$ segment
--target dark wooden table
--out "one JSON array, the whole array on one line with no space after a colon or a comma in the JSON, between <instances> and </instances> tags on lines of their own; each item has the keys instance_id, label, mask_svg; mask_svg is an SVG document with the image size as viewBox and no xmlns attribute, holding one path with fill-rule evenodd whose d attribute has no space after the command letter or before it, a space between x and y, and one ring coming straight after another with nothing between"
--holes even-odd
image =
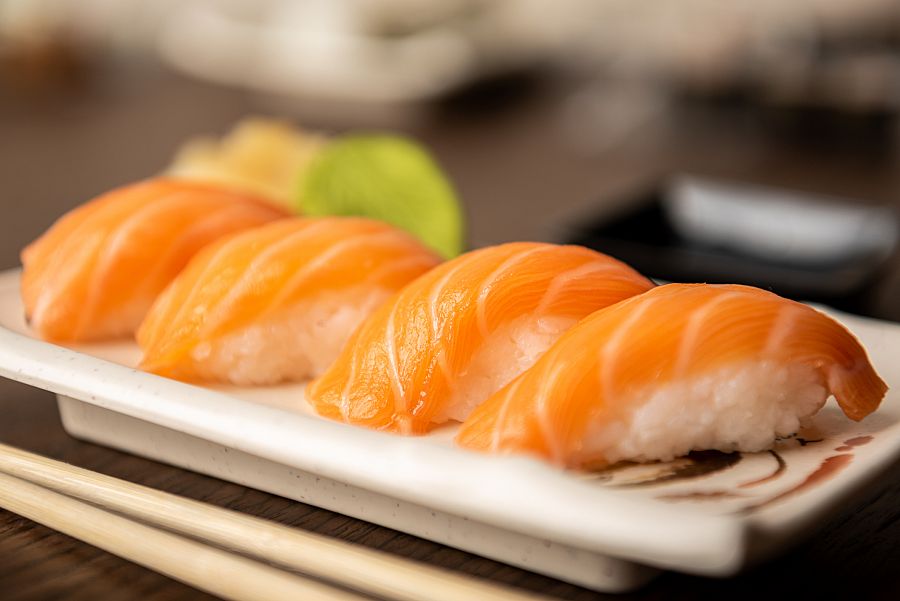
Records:
<instances>
[{"instance_id":1,"label":"dark wooden table","mask_svg":"<svg viewBox=\"0 0 900 601\"><path fill-rule=\"evenodd\" d=\"M590 202L613 200L671 170L688 169L864 197L884 203L900 199L900 175L895 154L877 158L807 152L773 143L750 132L699 131L640 132L639 141L594 156L575 153L559 129L561 102L557 84L536 84L512 90L529 96L475 111L456 106L425 114L413 111L371 113L292 102L274 106L246 93L223 90L181 78L149 65L102 66L96 82L80 91L33 97L0 89L0 195L4 217L0 222L0 268L15 266L17 250L67 209L114 185L143 177L161 168L179 142L188 134L220 131L245 113L279 112L328 130L357 126L394 127L409 131L430 144L455 179L468 207L471 245L527 238L549 238L560 221ZM321 509L74 440L63 432L51 394L0 380L0 441L123 479L437 565L567 599L600 599L602 595ZM783 599L811 598L900 599L900 467L898 463L856 498L847 501L842 511L783 557L732 579L716 580L668 573L625 599ZM0 600L86 599L202 599L206 595L0 509ZM889 285L883 303L900 298Z\"/></svg>"}]
</instances>

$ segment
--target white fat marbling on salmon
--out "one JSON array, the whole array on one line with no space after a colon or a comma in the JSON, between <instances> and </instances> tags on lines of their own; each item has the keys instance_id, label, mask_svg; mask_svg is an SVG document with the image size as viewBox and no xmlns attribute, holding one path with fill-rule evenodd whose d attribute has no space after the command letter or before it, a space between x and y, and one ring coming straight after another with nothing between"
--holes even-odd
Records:
<instances>
[{"instance_id":1,"label":"white fat marbling on salmon","mask_svg":"<svg viewBox=\"0 0 900 601\"><path fill-rule=\"evenodd\" d=\"M351 368L350 375L345 384L341 392L340 411L343 420L349 421L350 417L351 405L350 392L352 387L352 383L355 377L357 368L357 356L360 346L355 346L352 350L352 357L353 361Z\"/></svg>"},{"instance_id":2,"label":"white fat marbling on salmon","mask_svg":"<svg viewBox=\"0 0 900 601\"><path fill-rule=\"evenodd\" d=\"M388 230L361 234L355 237L339 241L297 271L280 289L278 293L271 301L270 307L276 308L285 301L313 274L327 267L330 261L343 254L351 252L355 249L362 250L369 246L379 249L394 246L400 246L401 239L396 231ZM409 244L402 244L403 247Z\"/></svg>"},{"instance_id":3,"label":"white fat marbling on salmon","mask_svg":"<svg viewBox=\"0 0 900 601\"><path fill-rule=\"evenodd\" d=\"M427 302L435 344L435 358L447 384L451 389L455 384L455 379L447 363L443 332L445 323L441 318L438 309L443 293L451 279L463 268L468 264L461 261L454 266L433 286Z\"/></svg>"},{"instance_id":4,"label":"white fat marbling on salmon","mask_svg":"<svg viewBox=\"0 0 900 601\"><path fill-rule=\"evenodd\" d=\"M212 258L207 262L205 270L197 277L196 282L204 281L208 275L221 268L221 259L229 255L235 247L240 246L240 237L236 236L219 245L216 249ZM188 311L195 311L199 305L194 301L203 293L203 286L196 285L191 289L189 294L182 302L176 313L170 319L170 323L180 323ZM162 294L166 297L162 305L155 307L152 314L159 315L168 315L168 311L176 297L172 285ZM148 346L156 343L158 338L166 334L166 328L156 327L155 332L156 336L151 337L147 342ZM207 311L209 307L203 306L203 312Z\"/></svg>"},{"instance_id":5,"label":"white fat marbling on salmon","mask_svg":"<svg viewBox=\"0 0 900 601\"><path fill-rule=\"evenodd\" d=\"M433 266L434 262L433 258L428 256L412 256L410 257L401 257L382 265L367 276L364 283L378 284L390 275L415 269L418 273L423 268L427 268Z\"/></svg>"},{"instance_id":6,"label":"white fat marbling on salmon","mask_svg":"<svg viewBox=\"0 0 900 601\"><path fill-rule=\"evenodd\" d=\"M683 377L688 369L700 334L704 331L707 321L714 310L723 303L738 296L734 293L726 293L709 300L693 311L682 333L680 343L677 351L673 378L677 379Z\"/></svg>"},{"instance_id":7,"label":"white fat marbling on salmon","mask_svg":"<svg viewBox=\"0 0 900 601\"><path fill-rule=\"evenodd\" d=\"M491 450L495 452L499 450L503 439L507 432L508 428L508 415L511 402L514 399L523 380L519 377L511 385L506 395L498 415L494 430L492 434Z\"/></svg>"},{"instance_id":8,"label":"white fat marbling on salmon","mask_svg":"<svg viewBox=\"0 0 900 601\"><path fill-rule=\"evenodd\" d=\"M112 263L131 243L136 228L145 227L147 223L153 223L157 216L164 216L170 209L169 203L171 195L157 199L154 203L146 204L129 216L112 231L106 233L106 238L89 276L88 290L83 308L78 317L78 325L75 330L82 333L85 323L88 323L94 312L97 301L103 294L103 282L109 272ZM142 274L135 278L134 285L139 288L142 282L146 282L147 274ZM138 326L139 322L130 324L130 329ZM156 266L157 270L162 262L158 262Z\"/></svg>"},{"instance_id":9,"label":"white fat marbling on salmon","mask_svg":"<svg viewBox=\"0 0 900 601\"><path fill-rule=\"evenodd\" d=\"M763 352L764 356L773 354L788 338L793 330L795 324L799 313L796 307L790 305L786 305L780 309L776 318L768 334L768 337Z\"/></svg>"},{"instance_id":10,"label":"white fat marbling on salmon","mask_svg":"<svg viewBox=\"0 0 900 601\"><path fill-rule=\"evenodd\" d=\"M563 442L556 434L552 421L551 408L552 402L551 397L555 387L563 371L564 366L561 362L552 367L547 375L543 378L536 402L536 414L540 430L549 450L552 462L561 462L563 458Z\"/></svg>"},{"instance_id":11,"label":"white fat marbling on salmon","mask_svg":"<svg viewBox=\"0 0 900 601\"><path fill-rule=\"evenodd\" d=\"M483 280L480 287L480 291L476 303L476 313L478 330L483 339L489 338L491 332L487 322L486 311L487 300L493 289L494 284L505 274L517 265L523 262L527 258L537 253L546 251L547 247L536 247L508 258L504 261Z\"/></svg>"},{"instance_id":12,"label":"white fat marbling on salmon","mask_svg":"<svg viewBox=\"0 0 900 601\"><path fill-rule=\"evenodd\" d=\"M615 396L613 385L620 346L628 335L630 329L638 324L641 318L654 303L656 299L643 298L638 302L638 306L618 326L612 335L601 344L600 354L599 385L607 402L614 402Z\"/></svg>"},{"instance_id":13,"label":"white fat marbling on salmon","mask_svg":"<svg viewBox=\"0 0 900 601\"><path fill-rule=\"evenodd\" d=\"M419 256L399 259L383 266L374 272L367 279L365 283L378 282L388 274L397 271L405 270L430 264L432 260L430 257L423 257ZM351 388L356 376L358 362L357 358L362 347L358 345L351 350L351 364L350 373L342 390L341 396L340 411L343 419L346 421L350 419L351 402L350 395Z\"/></svg>"},{"instance_id":14,"label":"white fat marbling on salmon","mask_svg":"<svg viewBox=\"0 0 900 601\"><path fill-rule=\"evenodd\" d=\"M244 275L215 306L215 310L210 315L204 324L201 336L209 330L210 326L217 324L234 310L240 299L246 295L255 282L255 277L250 277L260 272L286 249L294 248L297 243L305 239L309 238L319 230L327 229L333 226L326 220L313 221L298 231L292 232L280 240L276 241L256 256L243 271ZM206 270L199 276L198 281L206 281L210 275L223 267L219 260L224 255L220 251L214 259L207 263ZM230 249L244 244L243 237L239 236L231 240L232 244L226 245ZM186 305L193 305L187 301Z\"/></svg>"},{"instance_id":15,"label":"white fat marbling on salmon","mask_svg":"<svg viewBox=\"0 0 900 601\"><path fill-rule=\"evenodd\" d=\"M402 418L406 415L406 411L408 406L408 402L399 371L399 363L397 354L396 343L395 320L396 308L392 308L388 320L386 330L386 352L388 357L390 372L389 376L394 398L395 414Z\"/></svg>"},{"instance_id":16,"label":"white fat marbling on salmon","mask_svg":"<svg viewBox=\"0 0 900 601\"><path fill-rule=\"evenodd\" d=\"M587 275L607 272L611 275L610 279L615 280L615 274L621 273L621 267L613 264L592 261L585 264L562 273L556 276L547 287L546 293L535 311L538 316L546 313L547 309L564 291L567 286L573 282Z\"/></svg>"},{"instance_id":17,"label":"white fat marbling on salmon","mask_svg":"<svg viewBox=\"0 0 900 601\"><path fill-rule=\"evenodd\" d=\"M142 207L110 233L97 260L97 266L90 272L90 283L85 308L79 315L79 332L84 330L83 324L88 323L94 315L97 307L97 301L104 294L104 281L111 271L113 262L125 252L135 235L135 231L153 222L156 217L168 215L175 206L189 199L190 194L183 191L176 191ZM162 254L147 273L143 273L134 280L135 297L140 300L121 310L122 332L130 332L137 328L152 303L145 294L149 285L157 280L161 271L179 254L185 241L195 239L207 231L215 231L223 224L242 214L247 207L228 203L196 221L179 233L178 238L161 250Z\"/></svg>"},{"instance_id":18,"label":"white fat marbling on salmon","mask_svg":"<svg viewBox=\"0 0 900 601\"><path fill-rule=\"evenodd\" d=\"M104 240L95 232L88 232L80 239L80 243L76 248L75 254L66 255L62 251L56 254L50 266L44 271L55 274L53 278L43 281L43 289L31 314L31 322L38 324L47 320L47 313L53 310L57 300L63 291L68 289L73 281L80 276L77 269L60 269L58 264L68 260L74 264L78 264L83 261L82 257L91 254ZM88 224L82 224L81 230Z\"/></svg>"}]
</instances>

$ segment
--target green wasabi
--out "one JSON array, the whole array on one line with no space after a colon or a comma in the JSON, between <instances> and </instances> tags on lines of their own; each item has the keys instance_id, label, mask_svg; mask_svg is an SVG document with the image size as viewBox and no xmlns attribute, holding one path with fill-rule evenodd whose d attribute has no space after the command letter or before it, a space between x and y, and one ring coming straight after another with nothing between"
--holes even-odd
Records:
<instances>
[{"instance_id":1,"label":"green wasabi","mask_svg":"<svg viewBox=\"0 0 900 601\"><path fill-rule=\"evenodd\" d=\"M336 215L369 217L382 220L410 232L446 259L462 253L464 245L464 220L462 210L452 186L438 165L423 147L409 139L391 135L349 135L335 140L322 149L302 175L294 208L302 214L312 216Z\"/></svg>"}]
</instances>

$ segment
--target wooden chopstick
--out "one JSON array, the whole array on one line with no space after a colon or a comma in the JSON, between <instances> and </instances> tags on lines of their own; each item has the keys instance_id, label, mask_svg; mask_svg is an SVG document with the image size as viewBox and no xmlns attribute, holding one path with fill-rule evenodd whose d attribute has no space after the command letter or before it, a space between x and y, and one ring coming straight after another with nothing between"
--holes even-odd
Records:
<instances>
[{"instance_id":1,"label":"wooden chopstick","mask_svg":"<svg viewBox=\"0 0 900 601\"><path fill-rule=\"evenodd\" d=\"M321 601L360 601L362 597L330 587L200 543L141 524L4 473L0 473L0 505L10 511L207 592L235 601L301 599Z\"/></svg>"},{"instance_id":2,"label":"wooden chopstick","mask_svg":"<svg viewBox=\"0 0 900 601\"><path fill-rule=\"evenodd\" d=\"M542 597L452 573L448 571L282 525L106 476L0 444L0 472L7 474L163 528L299 571L352 589L398 601L478 599L484 601L536 600ZM39 517L42 511L31 509L31 514Z\"/></svg>"}]
</instances>

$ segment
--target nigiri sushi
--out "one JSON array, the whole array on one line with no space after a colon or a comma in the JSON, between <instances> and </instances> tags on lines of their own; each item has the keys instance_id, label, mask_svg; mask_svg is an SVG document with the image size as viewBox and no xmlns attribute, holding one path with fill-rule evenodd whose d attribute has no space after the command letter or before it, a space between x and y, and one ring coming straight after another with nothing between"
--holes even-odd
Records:
<instances>
[{"instance_id":1,"label":"nigiri sushi","mask_svg":"<svg viewBox=\"0 0 900 601\"><path fill-rule=\"evenodd\" d=\"M446 263L414 281L364 323L329 370L307 388L307 399L322 416L359 425L407 434L422 433L445 421L465 419L473 408L529 366L563 332L594 311L650 289L654 284L625 264L588 248L538 243L511 243L473 251Z\"/></svg>"},{"instance_id":2,"label":"nigiri sushi","mask_svg":"<svg viewBox=\"0 0 900 601\"><path fill-rule=\"evenodd\" d=\"M286 211L254 197L207 185L155 178L111 191L67 213L21 253L23 268L21 286L27 321L40 337L56 342L78 342L128 336L132 334L157 296L199 249L222 235L267 223L287 216Z\"/></svg>"},{"instance_id":3,"label":"nigiri sushi","mask_svg":"<svg viewBox=\"0 0 900 601\"><path fill-rule=\"evenodd\" d=\"M668 284L593 314L568 331L535 365L475 410L458 433L457 442L464 447L498 453L528 453L566 467L602 466L623 460L638 461L668 460L694 450L757 451L769 448L776 438L795 434L802 421L816 413L832 394L847 417L859 421L878 407L887 388L873 368L859 342L840 323L812 308L748 286Z\"/></svg>"},{"instance_id":4,"label":"nigiri sushi","mask_svg":"<svg viewBox=\"0 0 900 601\"><path fill-rule=\"evenodd\" d=\"M138 332L138 341L144 352L141 369L177 379L215 381L246 385L270 384L287 380L302 380L319 374L331 363L359 322L408 282L437 265L440 259L412 236L385 223L364 218L290 218L223 239L200 252L157 300Z\"/></svg>"}]
</instances>

